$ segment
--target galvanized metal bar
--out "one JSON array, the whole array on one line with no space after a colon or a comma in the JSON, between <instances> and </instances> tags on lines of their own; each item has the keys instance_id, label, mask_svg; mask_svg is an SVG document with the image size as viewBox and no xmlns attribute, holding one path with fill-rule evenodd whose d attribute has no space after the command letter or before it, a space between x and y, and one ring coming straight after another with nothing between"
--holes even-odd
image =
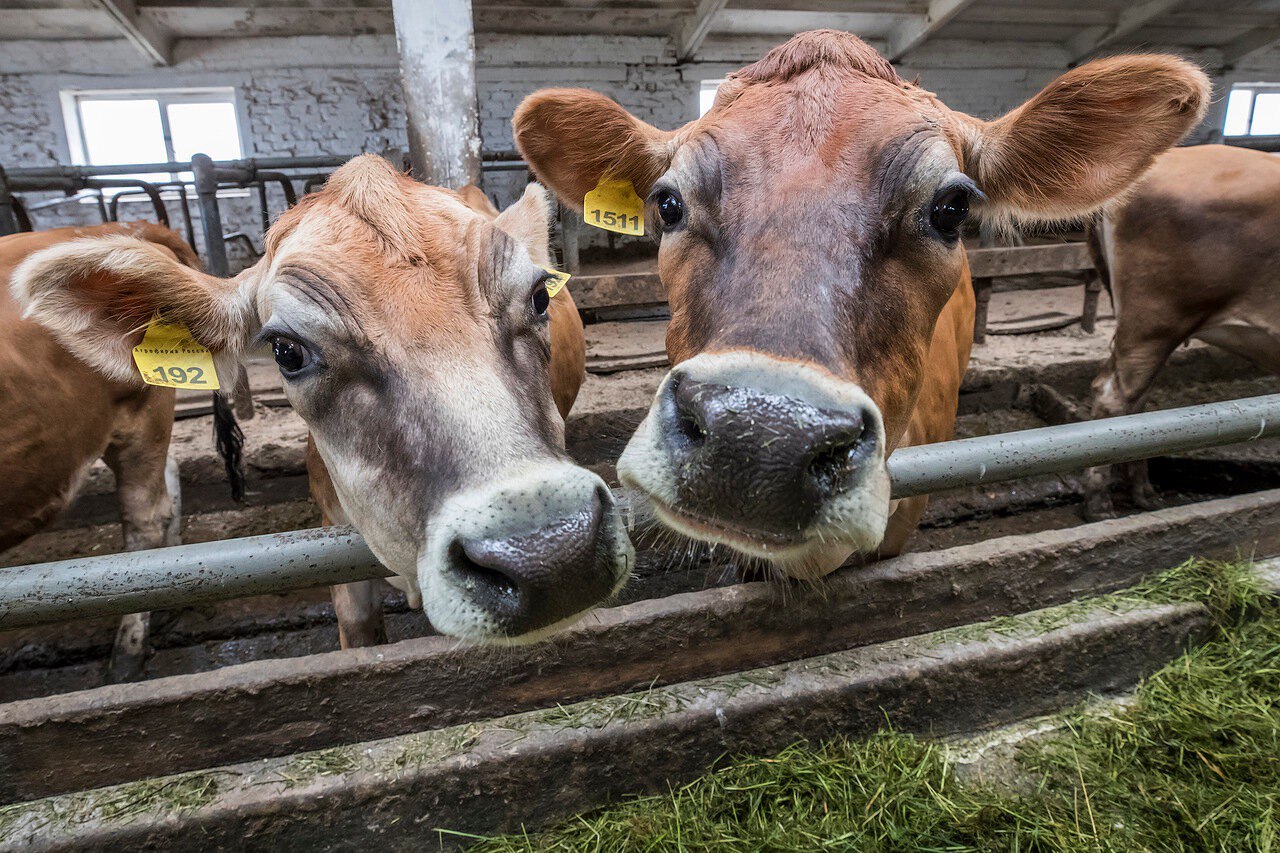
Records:
<instances>
[{"instance_id":1,"label":"galvanized metal bar","mask_svg":"<svg viewBox=\"0 0 1280 853\"><path fill-rule=\"evenodd\" d=\"M987 484L1025 477L1055 473L1261 439L1280 435L1280 394L1270 395L1008 433L902 449L888 459L893 498L904 498L963 486Z\"/></svg>"},{"instance_id":2,"label":"galvanized metal bar","mask_svg":"<svg viewBox=\"0 0 1280 853\"><path fill-rule=\"evenodd\" d=\"M0 630L74 619L186 606L225 599L388 576L359 535L349 528L325 528L17 567L0 571ZM1261 439L1280 435L1280 394L909 448L896 452L888 462L893 498L903 498L968 485L976 485Z\"/></svg>"},{"instance_id":3,"label":"galvanized metal bar","mask_svg":"<svg viewBox=\"0 0 1280 853\"><path fill-rule=\"evenodd\" d=\"M25 181L44 180L61 180L79 181L94 177L165 172L171 173L189 171L189 162L165 162L130 164L85 166L62 165L47 167L26 167L7 169L9 178ZM358 156L358 152L347 155L248 158L238 160L212 161L216 169L252 172L259 170L306 169L335 168ZM487 170L512 170L528 168L517 152L491 151L482 154L483 168Z\"/></svg>"},{"instance_id":4,"label":"galvanized metal bar","mask_svg":"<svg viewBox=\"0 0 1280 853\"><path fill-rule=\"evenodd\" d=\"M349 527L305 530L32 565L0 571L0 630L68 620L180 607L252 595L384 577L389 574L376 560L361 537Z\"/></svg>"}]
</instances>

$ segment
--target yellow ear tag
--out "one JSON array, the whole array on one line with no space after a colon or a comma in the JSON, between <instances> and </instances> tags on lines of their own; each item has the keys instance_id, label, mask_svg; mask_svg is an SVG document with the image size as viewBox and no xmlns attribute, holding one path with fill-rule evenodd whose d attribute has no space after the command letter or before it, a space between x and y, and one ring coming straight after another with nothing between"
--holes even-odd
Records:
<instances>
[{"instance_id":1,"label":"yellow ear tag","mask_svg":"<svg viewBox=\"0 0 1280 853\"><path fill-rule=\"evenodd\" d=\"M601 179L596 188L586 194L584 201L584 221L588 224L606 230L628 235L639 236L644 235L644 204L629 180L611 180Z\"/></svg>"},{"instance_id":2,"label":"yellow ear tag","mask_svg":"<svg viewBox=\"0 0 1280 853\"><path fill-rule=\"evenodd\" d=\"M144 382L151 385L182 389L203 390L216 390L220 387L210 350L195 342L185 324L165 322L157 316L148 327L140 344L133 349L134 360Z\"/></svg>"},{"instance_id":3,"label":"yellow ear tag","mask_svg":"<svg viewBox=\"0 0 1280 853\"><path fill-rule=\"evenodd\" d=\"M546 283L547 292L549 297L555 297L567 284L572 276L568 273L546 267L542 267L550 276Z\"/></svg>"}]
</instances>

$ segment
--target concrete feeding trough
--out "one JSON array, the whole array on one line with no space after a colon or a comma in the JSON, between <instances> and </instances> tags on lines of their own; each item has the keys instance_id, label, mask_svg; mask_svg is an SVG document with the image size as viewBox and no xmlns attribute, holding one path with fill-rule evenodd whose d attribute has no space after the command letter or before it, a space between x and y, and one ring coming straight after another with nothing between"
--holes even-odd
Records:
<instances>
[{"instance_id":1,"label":"concrete feeding trough","mask_svg":"<svg viewBox=\"0 0 1280 853\"><path fill-rule=\"evenodd\" d=\"M1198 607L1151 607L1095 613L1074 599L1119 589L1192 556L1225 557L1280 552L1280 490L899 558L839 575L820 588L786 590L758 582L608 608L550 644L516 649L463 648L441 636L281 661L268 661L0 706L0 766L6 767L4 798L21 801L0 811L0 833L13 844L59 847L339 844L382 833L387 841L431 838L432 828L488 832L549 820L621 793L645 790L695 773L727 749L770 750L799 738L865 731L888 719L901 728L940 733L1008 720L1073 703L1087 693L1121 689L1177 652L1205 622ZM1022 614L989 630L974 623Z\"/></svg>"}]
</instances>

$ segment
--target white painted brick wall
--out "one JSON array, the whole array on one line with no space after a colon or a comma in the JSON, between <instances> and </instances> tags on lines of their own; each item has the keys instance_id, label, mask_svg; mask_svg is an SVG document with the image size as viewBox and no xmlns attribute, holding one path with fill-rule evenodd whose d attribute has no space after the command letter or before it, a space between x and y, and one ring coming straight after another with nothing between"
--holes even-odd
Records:
<instances>
[{"instance_id":1,"label":"white painted brick wall","mask_svg":"<svg viewBox=\"0 0 1280 853\"><path fill-rule=\"evenodd\" d=\"M183 86L234 86L242 103L249 156L344 154L408 146L393 37L361 36L350 38L258 38L235 41L179 41L174 68L152 69L123 42L0 42L0 165L11 168L69 161L58 92L67 87L120 88ZM696 116L699 80L718 78L768 49L765 42L708 43L705 64L676 68L666 38L481 35L477 47L481 135L487 152L512 149L510 116L523 96L547 86L583 86L604 92L649 123L673 129ZM935 92L952 107L982 117L994 117L1022 103L1065 67L1065 57L1056 45L989 45L936 41L912 56L901 72ZM1280 79L1280 48L1259 54L1218 83L1227 87L1231 80ZM242 228L256 234L259 227L251 200L230 200L223 205L227 230ZM522 190L522 173L490 173L484 187L505 206ZM97 219L93 207L74 207L36 217L41 226ZM594 241L603 239L602 233L586 229Z\"/></svg>"}]
</instances>

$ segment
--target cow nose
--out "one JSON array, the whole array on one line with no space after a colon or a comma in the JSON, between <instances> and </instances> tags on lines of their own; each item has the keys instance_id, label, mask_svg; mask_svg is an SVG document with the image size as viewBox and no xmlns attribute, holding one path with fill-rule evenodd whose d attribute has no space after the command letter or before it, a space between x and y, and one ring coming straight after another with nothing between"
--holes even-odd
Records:
<instances>
[{"instance_id":1,"label":"cow nose","mask_svg":"<svg viewBox=\"0 0 1280 853\"><path fill-rule=\"evenodd\" d=\"M682 510L755 531L792 535L812 525L823 507L858 481L878 448L878 413L863 406L828 409L795 397L763 392L753 388L698 380L678 374L665 386L659 408L661 428L674 466L676 498Z\"/></svg>"},{"instance_id":2,"label":"cow nose","mask_svg":"<svg viewBox=\"0 0 1280 853\"><path fill-rule=\"evenodd\" d=\"M476 607L481 608L503 634L515 637L545 628L574 615L610 596L617 581L615 546L607 522L614 514L613 494L602 483L597 484L582 507L535 528L496 537L456 537L447 549L449 569L454 573L456 583Z\"/></svg>"}]
</instances>

